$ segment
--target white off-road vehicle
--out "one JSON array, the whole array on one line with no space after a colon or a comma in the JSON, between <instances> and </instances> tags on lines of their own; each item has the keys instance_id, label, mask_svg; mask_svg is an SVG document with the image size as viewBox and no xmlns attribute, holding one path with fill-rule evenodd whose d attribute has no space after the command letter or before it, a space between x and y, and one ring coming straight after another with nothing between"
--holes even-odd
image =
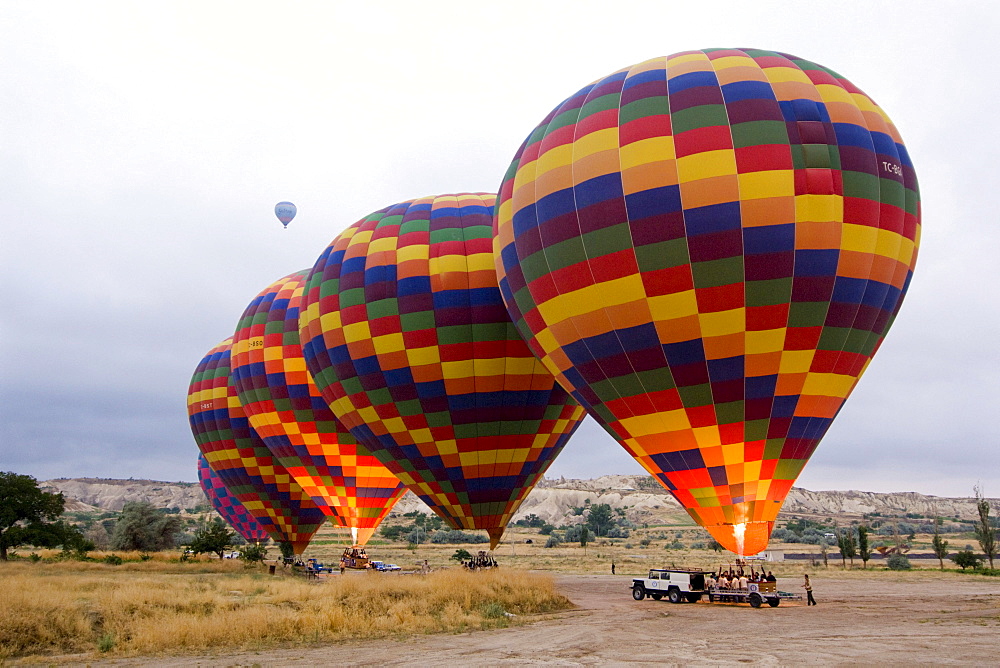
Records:
<instances>
[{"instance_id":1,"label":"white off-road vehicle","mask_svg":"<svg viewBox=\"0 0 1000 668\"><path fill-rule=\"evenodd\" d=\"M647 578L633 578L632 593L634 600L640 601L648 596L657 601L666 596L671 603L679 603L684 601L693 602L699 601L707 592L705 588L706 578L712 572L693 569L650 569Z\"/></svg>"}]
</instances>

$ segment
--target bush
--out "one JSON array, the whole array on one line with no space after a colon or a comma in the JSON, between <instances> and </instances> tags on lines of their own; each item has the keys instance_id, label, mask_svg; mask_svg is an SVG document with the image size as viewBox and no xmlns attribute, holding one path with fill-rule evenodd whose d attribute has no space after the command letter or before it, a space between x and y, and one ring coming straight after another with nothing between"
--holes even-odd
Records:
<instances>
[{"instance_id":1,"label":"bush","mask_svg":"<svg viewBox=\"0 0 1000 668\"><path fill-rule=\"evenodd\" d=\"M256 563L263 563L267 556L267 548L262 544L252 544L244 547L240 553L240 559L249 567Z\"/></svg>"},{"instance_id":2,"label":"bush","mask_svg":"<svg viewBox=\"0 0 1000 668\"><path fill-rule=\"evenodd\" d=\"M469 533L459 530L448 530L446 531L437 531L431 537L430 542L436 544L467 544L484 543L488 542L488 538L480 534L475 534ZM413 543L419 541L409 541Z\"/></svg>"},{"instance_id":3,"label":"bush","mask_svg":"<svg viewBox=\"0 0 1000 668\"><path fill-rule=\"evenodd\" d=\"M619 526L614 526L609 529L607 533L607 538L627 538L631 535L627 528Z\"/></svg>"},{"instance_id":4,"label":"bush","mask_svg":"<svg viewBox=\"0 0 1000 668\"><path fill-rule=\"evenodd\" d=\"M103 563L116 566L123 564L123 559L119 556L112 554L107 556L103 559Z\"/></svg>"},{"instance_id":5,"label":"bush","mask_svg":"<svg viewBox=\"0 0 1000 668\"><path fill-rule=\"evenodd\" d=\"M552 548L557 546L562 543L562 542L558 536L554 534L550 534L548 538L545 545L546 548Z\"/></svg>"},{"instance_id":6,"label":"bush","mask_svg":"<svg viewBox=\"0 0 1000 668\"><path fill-rule=\"evenodd\" d=\"M964 570L969 567L974 569L979 567L981 561L979 557L968 548L966 550L956 553L949 558Z\"/></svg>"},{"instance_id":7,"label":"bush","mask_svg":"<svg viewBox=\"0 0 1000 668\"><path fill-rule=\"evenodd\" d=\"M555 526L551 524L545 524L540 528L539 533L541 535L551 535L554 530L555 530Z\"/></svg>"},{"instance_id":8,"label":"bush","mask_svg":"<svg viewBox=\"0 0 1000 668\"><path fill-rule=\"evenodd\" d=\"M892 554L886 561L887 567L891 570L908 570L912 567L908 558L901 554Z\"/></svg>"},{"instance_id":9,"label":"bush","mask_svg":"<svg viewBox=\"0 0 1000 668\"><path fill-rule=\"evenodd\" d=\"M418 545L426 541L428 535L426 531L420 528L415 528L404 536L404 540L410 545Z\"/></svg>"}]
</instances>

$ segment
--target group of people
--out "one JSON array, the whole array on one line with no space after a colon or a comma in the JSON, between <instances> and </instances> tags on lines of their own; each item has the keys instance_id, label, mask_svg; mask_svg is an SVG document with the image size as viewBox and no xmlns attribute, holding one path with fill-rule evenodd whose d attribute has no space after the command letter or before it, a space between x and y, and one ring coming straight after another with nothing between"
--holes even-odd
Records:
<instances>
[{"instance_id":1,"label":"group of people","mask_svg":"<svg viewBox=\"0 0 1000 668\"><path fill-rule=\"evenodd\" d=\"M772 582L776 582L776 578L770 570L765 574L763 570L758 572L751 568L749 574L745 573L741 566L735 571L731 568L727 571L720 570L718 574L714 572L706 578L706 589L747 590L750 583Z\"/></svg>"},{"instance_id":2,"label":"group of people","mask_svg":"<svg viewBox=\"0 0 1000 668\"><path fill-rule=\"evenodd\" d=\"M462 562L463 566L470 570L480 570L488 568L494 568L498 566L498 564L494 558L485 551L479 551L477 555L473 556L470 560Z\"/></svg>"}]
</instances>

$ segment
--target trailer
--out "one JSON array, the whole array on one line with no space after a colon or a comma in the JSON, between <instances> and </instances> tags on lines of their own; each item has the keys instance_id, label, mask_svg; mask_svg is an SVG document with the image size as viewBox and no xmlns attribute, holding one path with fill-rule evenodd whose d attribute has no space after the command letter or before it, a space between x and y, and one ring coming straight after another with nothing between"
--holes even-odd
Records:
<instances>
[{"instance_id":1,"label":"trailer","mask_svg":"<svg viewBox=\"0 0 1000 668\"><path fill-rule=\"evenodd\" d=\"M633 578L631 589L634 600L641 601L648 597L658 601L665 597L672 603L690 602L695 603L705 598L710 603L747 603L754 608L759 608L766 604L771 607L776 607L784 600L802 600L800 595L778 591L776 582L748 582L746 588L724 588L717 585L707 585L706 576L711 576L713 572L697 569L650 569L646 578Z\"/></svg>"}]
</instances>

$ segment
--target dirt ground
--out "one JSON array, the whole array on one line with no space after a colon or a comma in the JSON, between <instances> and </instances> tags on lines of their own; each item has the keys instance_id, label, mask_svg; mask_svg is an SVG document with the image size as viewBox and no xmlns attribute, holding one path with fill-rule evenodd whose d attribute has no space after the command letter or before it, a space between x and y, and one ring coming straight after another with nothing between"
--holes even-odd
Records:
<instances>
[{"instance_id":1,"label":"dirt ground","mask_svg":"<svg viewBox=\"0 0 1000 668\"><path fill-rule=\"evenodd\" d=\"M911 665L996 665L1000 660L1000 582L996 578L966 577L945 573L889 573L871 574L819 572L812 577L818 606L786 602L777 608L752 609L746 605L697 603L671 604L665 600L636 602L630 597L630 577L603 575L556 575L557 588L579 606L573 611L543 617L526 625L497 630L417 637L398 640L354 641L329 645L233 654L125 659L100 665L211 666L349 666L658 665L852 665L890 662ZM800 592L801 578L779 581L780 590Z\"/></svg>"}]
</instances>

